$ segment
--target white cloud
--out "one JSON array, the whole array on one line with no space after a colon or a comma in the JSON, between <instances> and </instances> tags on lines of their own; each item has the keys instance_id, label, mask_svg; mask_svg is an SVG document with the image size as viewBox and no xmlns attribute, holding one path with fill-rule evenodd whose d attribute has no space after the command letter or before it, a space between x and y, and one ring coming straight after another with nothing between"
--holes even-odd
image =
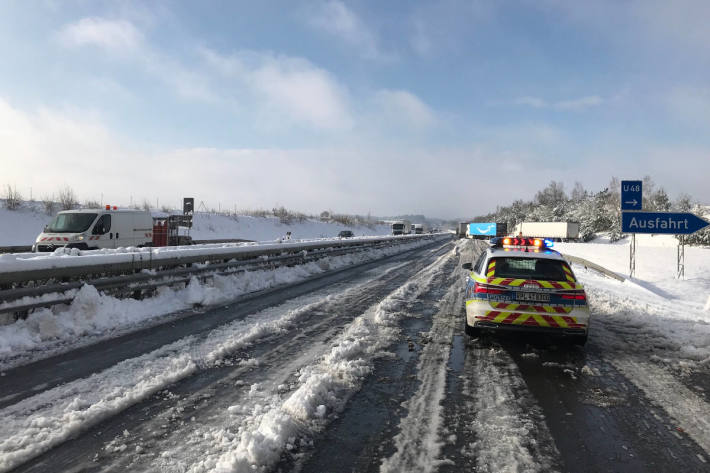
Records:
<instances>
[{"instance_id":1,"label":"white cloud","mask_svg":"<svg viewBox=\"0 0 710 473\"><path fill-rule=\"evenodd\" d=\"M523 105L532 107L537 108L544 108L550 105L544 100L536 97L526 96L525 97L521 97L517 99L512 102L516 105Z\"/></svg>"},{"instance_id":2,"label":"white cloud","mask_svg":"<svg viewBox=\"0 0 710 473\"><path fill-rule=\"evenodd\" d=\"M132 23L122 20L110 20L94 17L83 18L77 22L66 25L60 30L59 35L61 41L70 46L80 46L91 45L114 51L129 51L138 48L143 40L143 36Z\"/></svg>"},{"instance_id":3,"label":"white cloud","mask_svg":"<svg viewBox=\"0 0 710 473\"><path fill-rule=\"evenodd\" d=\"M26 196L32 186L35 197L51 194L65 183L74 188L80 199L99 199L103 193L105 202L127 205L132 195L135 201L160 199L161 203L177 203L183 195L192 195L210 207L269 208L277 204L304 211L317 213L325 209L362 214L370 211L375 215L420 212L434 216L455 217L481 214L519 198L531 198L541 185L555 179L570 183L580 179L587 188L595 189L609 181L611 170L617 175L636 175L639 171L638 160L628 160L624 149L612 157L586 150L582 160L569 160L567 167L540 158L546 154L523 146L524 152L481 145L450 149L406 149L375 146L292 149L230 149L196 148L154 150L152 146L133 143L103 125L100 114L78 110L56 110L44 108L29 112L17 108L0 98L0 168L3 172L0 184L13 183ZM670 147L661 149L648 147L634 152L645 156L643 168L673 195L683 190L704 202L710 202L706 180L710 167L710 153L707 149ZM529 134L536 140L556 140L555 131L542 126L530 126L522 135ZM516 132L509 131L490 138L489 143L507 143L516 138ZM477 200L471 200L471 188L461 176L483 176L489 178L475 180ZM501 195L501 181L513 183ZM412 193L413 186L422 191Z\"/></svg>"},{"instance_id":4,"label":"white cloud","mask_svg":"<svg viewBox=\"0 0 710 473\"><path fill-rule=\"evenodd\" d=\"M538 97L528 96L520 97L512 102L516 105L527 106L535 108L542 108L577 111L601 105L604 101L601 97L595 95L591 96L586 96L572 99L550 102Z\"/></svg>"},{"instance_id":5,"label":"white cloud","mask_svg":"<svg viewBox=\"0 0 710 473\"><path fill-rule=\"evenodd\" d=\"M708 50L705 46L710 42L710 31L707 20L710 16L710 2L703 0L630 0L623 2L615 0L601 0L586 2L571 2L567 0L526 0L537 8L544 7L550 10L562 21L572 22L574 28L590 28L595 36L606 42L614 43L615 47L629 50L636 58L640 55L647 55L654 59L660 57L676 59L681 58L697 63L699 57L708 58Z\"/></svg>"},{"instance_id":6,"label":"white cloud","mask_svg":"<svg viewBox=\"0 0 710 473\"><path fill-rule=\"evenodd\" d=\"M436 116L429 106L416 96L408 91L400 90L379 90L375 96L375 100L385 119L388 123L401 123L412 126L416 128L424 128L429 127L436 123Z\"/></svg>"},{"instance_id":7,"label":"white cloud","mask_svg":"<svg viewBox=\"0 0 710 473\"><path fill-rule=\"evenodd\" d=\"M222 55L212 50L202 49L202 54L205 60L213 69L229 78L238 80L248 93L257 97L257 105L270 121L275 118L280 121L286 121L300 125L305 124L319 129L332 130L350 129L353 122L346 88L340 85L331 74L302 58L275 55L250 51L245 51L229 56Z\"/></svg>"},{"instance_id":8,"label":"white cloud","mask_svg":"<svg viewBox=\"0 0 710 473\"><path fill-rule=\"evenodd\" d=\"M555 108L562 110L580 110L591 107L595 107L600 105L604 102L600 97L595 95L596 96L587 96L569 100L565 100L557 102L552 105Z\"/></svg>"},{"instance_id":9,"label":"white cloud","mask_svg":"<svg viewBox=\"0 0 710 473\"><path fill-rule=\"evenodd\" d=\"M667 104L671 113L677 118L687 124L704 127L710 126L710 88L700 87L676 87L670 93L667 99Z\"/></svg>"},{"instance_id":10,"label":"white cloud","mask_svg":"<svg viewBox=\"0 0 710 473\"><path fill-rule=\"evenodd\" d=\"M409 45L415 53L425 57L446 54L451 51L458 52L464 52L468 57L471 38L476 38L480 25L490 22L493 18L498 2L492 2L461 0L439 0L431 2L416 2L409 17Z\"/></svg>"},{"instance_id":11,"label":"white cloud","mask_svg":"<svg viewBox=\"0 0 710 473\"><path fill-rule=\"evenodd\" d=\"M366 24L350 9L342 2L338 0L330 0L319 5L309 21L312 26L341 39L341 40L358 49L361 56L367 59L383 59L387 56L382 53L378 47L376 36Z\"/></svg>"}]
</instances>

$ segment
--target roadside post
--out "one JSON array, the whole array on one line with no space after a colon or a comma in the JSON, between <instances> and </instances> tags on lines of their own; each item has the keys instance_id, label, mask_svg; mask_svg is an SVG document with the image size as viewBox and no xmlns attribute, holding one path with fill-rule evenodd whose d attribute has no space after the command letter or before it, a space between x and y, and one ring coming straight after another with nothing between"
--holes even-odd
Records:
<instances>
[{"instance_id":1,"label":"roadside post","mask_svg":"<svg viewBox=\"0 0 710 473\"><path fill-rule=\"evenodd\" d=\"M620 201L622 214L625 211L641 211L643 202L642 195L642 191L643 181L639 180L625 180L621 182L621 197ZM630 277L634 276L635 272L636 242L635 233L632 233L630 245L629 272Z\"/></svg>"},{"instance_id":2,"label":"roadside post","mask_svg":"<svg viewBox=\"0 0 710 473\"><path fill-rule=\"evenodd\" d=\"M684 279L684 258L685 254L684 251L685 243L685 239L684 235L679 235L679 241L677 255L677 274L676 279Z\"/></svg>"}]
</instances>

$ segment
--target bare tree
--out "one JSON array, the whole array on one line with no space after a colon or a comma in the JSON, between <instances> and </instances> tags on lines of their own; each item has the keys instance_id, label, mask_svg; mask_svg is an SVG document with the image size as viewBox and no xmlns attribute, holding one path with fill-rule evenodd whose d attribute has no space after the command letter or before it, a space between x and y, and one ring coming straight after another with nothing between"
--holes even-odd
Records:
<instances>
[{"instance_id":1,"label":"bare tree","mask_svg":"<svg viewBox=\"0 0 710 473\"><path fill-rule=\"evenodd\" d=\"M151 207L150 203L147 198L146 200L144 197L142 207L145 211L149 212L151 211Z\"/></svg>"},{"instance_id":2,"label":"bare tree","mask_svg":"<svg viewBox=\"0 0 710 473\"><path fill-rule=\"evenodd\" d=\"M86 208L97 209L101 207L101 205L98 201L89 199L87 199L84 203L84 207Z\"/></svg>"},{"instance_id":3,"label":"bare tree","mask_svg":"<svg viewBox=\"0 0 710 473\"><path fill-rule=\"evenodd\" d=\"M58 199L62 210L71 210L75 208L78 204L75 193L72 188L67 185L61 189L58 194Z\"/></svg>"},{"instance_id":4,"label":"bare tree","mask_svg":"<svg viewBox=\"0 0 710 473\"><path fill-rule=\"evenodd\" d=\"M22 202L22 197L18 190L17 192L16 186L14 187L8 184L6 188L5 197L5 204L7 209L11 210L15 210L19 208Z\"/></svg>"},{"instance_id":5,"label":"bare tree","mask_svg":"<svg viewBox=\"0 0 710 473\"><path fill-rule=\"evenodd\" d=\"M578 181L576 181L573 189L571 193L571 200L576 201L574 202L579 202L583 200L588 196L588 192L584 188L582 184Z\"/></svg>"},{"instance_id":6,"label":"bare tree","mask_svg":"<svg viewBox=\"0 0 710 473\"><path fill-rule=\"evenodd\" d=\"M56 208L56 203L54 199L54 196L50 195L51 196L44 196L41 198L43 205L45 213L50 216L55 214Z\"/></svg>"}]
</instances>

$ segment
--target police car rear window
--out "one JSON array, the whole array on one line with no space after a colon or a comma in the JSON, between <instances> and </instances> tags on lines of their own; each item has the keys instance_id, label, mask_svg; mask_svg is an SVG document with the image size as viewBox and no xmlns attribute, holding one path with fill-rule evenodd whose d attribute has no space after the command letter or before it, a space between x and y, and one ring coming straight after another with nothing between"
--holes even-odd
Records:
<instances>
[{"instance_id":1,"label":"police car rear window","mask_svg":"<svg viewBox=\"0 0 710 473\"><path fill-rule=\"evenodd\" d=\"M565 281L566 279L562 261L549 259L520 258L506 257L495 258L495 277L519 279L549 280L556 281Z\"/></svg>"}]
</instances>

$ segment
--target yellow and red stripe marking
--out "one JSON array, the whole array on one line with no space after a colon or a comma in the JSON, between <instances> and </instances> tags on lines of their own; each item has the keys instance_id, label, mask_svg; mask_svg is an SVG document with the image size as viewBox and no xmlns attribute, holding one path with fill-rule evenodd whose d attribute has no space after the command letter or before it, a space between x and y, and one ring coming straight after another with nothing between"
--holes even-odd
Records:
<instances>
[{"instance_id":1,"label":"yellow and red stripe marking","mask_svg":"<svg viewBox=\"0 0 710 473\"><path fill-rule=\"evenodd\" d=\"M494 259L489 262L486 275L488 278L492 278L494 276L496 263L495 259Z\"/></svg>"},{"instance_id":2,"label":"yellow and red stripe marking","mask_svg":"<svg viewBox=\"0 0 710 473\"><path fill-rule=\"evenodd\" d=\"M574 277L572 274L571 270L568 266L567 264L563 264L562 266L565 273L566 278L568 281L573 283L576 282Z\"/></svg>"},{"instance_id":3,"label":"yellow and red stripe marking","mask_svg":"<svg viewBox=\"0 0 710 473\"><path fill-rule=\"evenodd\" d=\"M551 305L535 305L499 302L490 302L491 306L497 309L517 310L531 312L551 313L564 314L570 313L573 309L573 306Z\"/></svg>"},{"instance_id":4,"label":"yellow and red stripe marking","mask_svg":"<svg viewBox=\"0 0 710 473\"><path fill-rule=\"evenodd\" d=\"M579 323L576 318L566 315L555 315L531 313L512 312L502 311L487 311L483 316L475 316L476 319L502 324L558 328L586 328L586 324Z\"/></svg>"}]
</instances>

